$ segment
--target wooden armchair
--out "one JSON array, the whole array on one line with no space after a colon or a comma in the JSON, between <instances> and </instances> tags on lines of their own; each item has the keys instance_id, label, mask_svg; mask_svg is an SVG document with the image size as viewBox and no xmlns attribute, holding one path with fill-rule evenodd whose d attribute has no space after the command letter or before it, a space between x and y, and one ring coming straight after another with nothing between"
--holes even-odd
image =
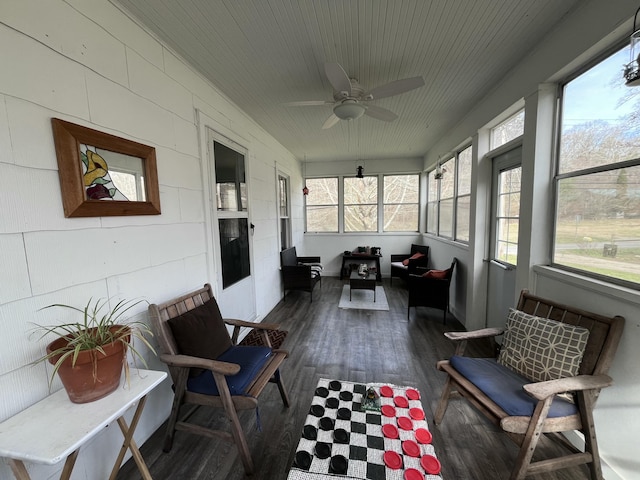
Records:
<instances>
[{"instance_id":1,"label":"wooden armchair","mask_svg":"<svg viewBox=\"0 0 640 480\"><path fill-rule=\"evenodd\" d=\"M409 319L410 312L410 308L420 306L434 308L443 310L443 323L446 323L447 313L449 309L450 287L452 276L458 259L454 258L449 269L443 270L426 270L418 268L414 271L419 274L409 274L408 279L408 296L407 319Z\"/></svg>"},{"instance_id":2,"label":"wooden armchair","mask_svg":"<svg viewBox=\"0 0 640 480\"><path fill-rule=\"evenodd\" d=\"M283 335L277 324L263 324L230 319L223 319L209 284L204 287L159 305L151 304L148 308L152 327L159 344L159 358L168 365L174 385L174 400L167 427L163 450L167 452L171 449L176 429L215 438L220 437L236 443L247 475L253 473L253 464L247 443L236 411L257 408L259 395L269 382L277 383L284 406L289 407L289 401L279 368L288 355L286 351L271 348L271 339L281 340ZM223 430L214 430L187 421L199 406L221 408L229 421L231 433ZM252 346L236 345L242 327L254 328L246 338L250 338ZM233 326L233 336L229 336L227 325ZM189 405L185 412L180 410Z\"/></svg>"},{"instance_id":3,"label":"wooden armchair","mask_svg":"<svg viewBox=\"0 0 640 480\"><path fill-rule=\"evenodd\" d=\"M493 328L470 332L447 332L446 336L457 343L456 353L451 359L437 363L437 368L448 375L434 417L435 424L441 424L450 398L458 394L464 397L490 420L501 428L520 448L510 479L519 480L530 475L588 463L592 480L603 480L593 415L594 406L601 389L612 385L612 379L606 374L613 360L624 327L624 318L619 316L607 317L570 307L532 295L525 290L521 294L517 308L509 316L506 330ZM504 334L499 360L463 357L463 351L468 340L498 335ZM542 434L558 441L568 449L565 456L531 462L533 454ZM573 446L560 432L578 430L584 434L585 444L584 451ZM537 339L548 354L541 356L543 365L532 360L541 351L533 347ZM514 369L529 373L516 373Z\"/></svg>"},{"instance_id":4,"label":"wooden armchair","mask_svg":"<svg viewBox=\"0 0 640 480\"><path fill-rule=\"evenodd\" d=\"M409 254L391 254L390 257L391 264L390 269L390 281L392 284L393 277L398 277L407 280L409 273L414 273L417 267L427 268L429 259L429 247L412 243Z\"/></svg>"},{"instance_id":5,"label":"wooden armchair","mask_svg":"<svg viewBox=\"0 0 640 480\"><path fill-rule=\"evenodd\" d=\"M313 290L316 284L321 282L321 276L322 266L320 257L315 256L299 257L296 252L296 247L291 247L280 251L282 277L284 292L284 298L286 301L286 290L300 290L309 292L311 296L311 303L313 299Z\"/></svg>"}]
</instances>

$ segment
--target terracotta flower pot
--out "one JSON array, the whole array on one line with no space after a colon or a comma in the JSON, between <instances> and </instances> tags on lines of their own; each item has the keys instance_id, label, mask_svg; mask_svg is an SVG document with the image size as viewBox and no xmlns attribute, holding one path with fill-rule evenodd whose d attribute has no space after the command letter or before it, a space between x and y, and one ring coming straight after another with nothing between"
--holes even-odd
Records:
<instances>
[{"instance_id":1,"label":"terracotta flower pot","mask_svg":"<svg viewBox=\"0 0 640 480\"><path fill-rule=\"evenodd\" d=\"M57 372L72 403L87 403L104 397L116 390L119 385L126 356L126 344L120 340L103 346L104 353L94 350L88 350L80 351L73 367L73 354L66 358L60 366ZM50 343L46 349L47 355L66 345L69 340L65 337L61 337ZM56 364L61 355L57 355L48 359L52 366ZM117 326L112 328L117 329L122 327Z\"/></svg>"}]
</instances>

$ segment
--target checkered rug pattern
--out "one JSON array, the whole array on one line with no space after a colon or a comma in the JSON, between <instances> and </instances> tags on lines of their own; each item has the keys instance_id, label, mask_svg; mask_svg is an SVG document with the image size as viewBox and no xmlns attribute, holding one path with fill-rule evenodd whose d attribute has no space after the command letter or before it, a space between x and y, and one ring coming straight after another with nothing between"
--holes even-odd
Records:
<instances>
[{"instance_id":1,"label":"checkered rug pattern","mask_svg":"<svg viewBox=\"0 0 640 480\"><path fill-rule=\"evenodd\" d=\"M433 445L416 442L421 450L417 457L405 454L401 444L406 440L416 441L415 431L421 428L429 430L425 419L411 419L412 429L397 428L399 439L387 438L383 433L383 426L388 423L396 426L399 417L410 417L409 409L423 409L420 399L409 399L405 409L394 403L394 397L405 397L408 388L384 384L363 384L320 378L307 416L292 468L287 480L316 480L320 478L336 478L380 480L404 480L405 469L417 469L428 480L442 480L441 476L426 473L419 460L424 455L435 455ZM393 397L380 396L380 406L389 405L395 409L395 416L388 416L377 411L361 410L362 401L369 387L373 387L379 395L381 387L393 389ZM394 469L385 465L384 454L388 451L396 452L402 460L401 468ZM338 455L347 459L345 472L343 464L337 473L331 460Z\"/></svg>"}]
</instances>

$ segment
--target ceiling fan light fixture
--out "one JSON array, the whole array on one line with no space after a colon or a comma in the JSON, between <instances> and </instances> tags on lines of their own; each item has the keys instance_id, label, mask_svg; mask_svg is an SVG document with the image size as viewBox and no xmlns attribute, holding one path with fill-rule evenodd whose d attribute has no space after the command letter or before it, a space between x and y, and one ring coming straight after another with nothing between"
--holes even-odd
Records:
<instances>
[{"instance_id":1,"label":"ceiling fan light fixture","mask_svg":"<svg viewBox=\"0 0 640 480\"><path fill-rule=\"evenodd\" d=\"M362 116L367 108L362 105L354 100L345 100L345 101L333 107L333 111L335 115L339 118L343 120L353 120L358 118Z\"/></svg>"}]
</instances>

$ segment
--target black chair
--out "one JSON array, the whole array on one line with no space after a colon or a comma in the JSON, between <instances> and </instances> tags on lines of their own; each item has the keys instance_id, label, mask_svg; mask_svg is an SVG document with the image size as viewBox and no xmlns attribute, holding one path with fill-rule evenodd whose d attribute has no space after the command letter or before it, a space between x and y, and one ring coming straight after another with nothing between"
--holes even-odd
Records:
<instances>
[{"instance_id":1,"label":"black chair","mask_svg":"<svg viewBox=\"0 0 640 480\"><path fill-rule=\"evenodd\" d=\"M411 244L410 254L391 254L390 258L391 264L391 284L393 277L403 278L405 281L410 273L415 273L416 268L427 268L429 259L429 247L423 245Z\"/></svg>"},{"instance_id":2,"label":"black chair","mask_svg":"<svg viewBox=\"0 0 640 480\"><path fill-rule=\"evenodd\" d=\"M419 275L411 274L408 277L408 302L407 317L409 320L410 308L421 306L444 310L443 323L446 323L446 317L449 309L450 285L454 269L458 260L454 258L449 269L445 270L416 270L419 272L424 272Z\"/></svg>"},{"instance_id":3,"label":"black chair","mask_svg":"<svg viewBox=\"0 0 640 480\"><path fill-rule=\"evenodd\" d=\"M321 282L321 275L322 267L320 257L312 256L302 257L298 257L296 251L296 247L291 247L280 251L282 277L284 290L284 298L286 301L286 290L300 290L310 292L312 302L313 289L317 283Z\"/></svg>"}]
</instances>

